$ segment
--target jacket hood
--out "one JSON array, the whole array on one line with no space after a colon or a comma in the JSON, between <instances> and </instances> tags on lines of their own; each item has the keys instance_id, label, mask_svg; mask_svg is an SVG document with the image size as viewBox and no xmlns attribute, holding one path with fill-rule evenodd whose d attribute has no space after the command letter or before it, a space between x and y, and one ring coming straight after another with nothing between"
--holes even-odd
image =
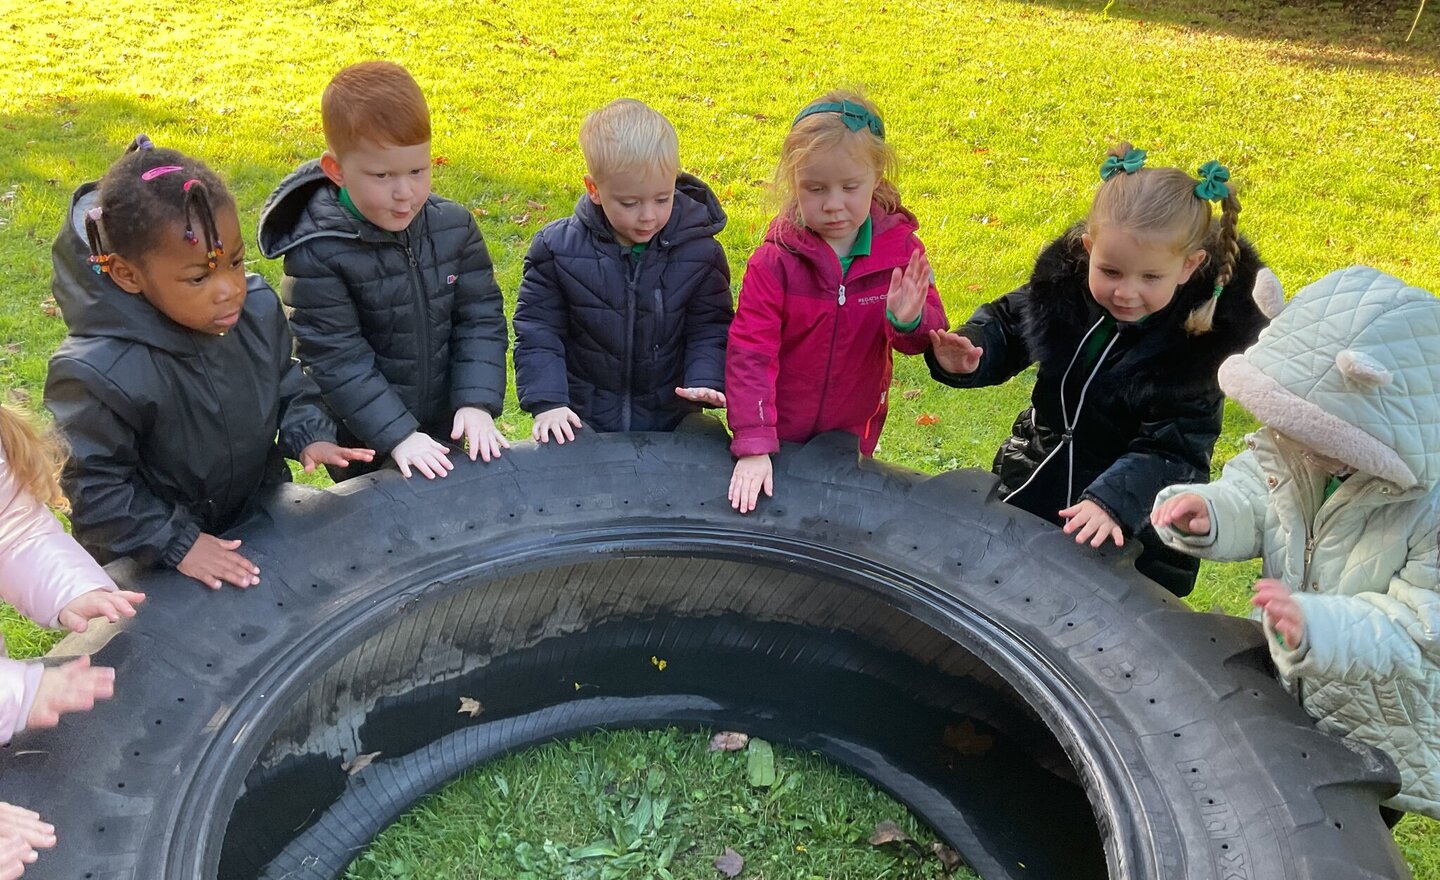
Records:
<instances>
[{"instance_id":1,"label":"jacket hood","mask_svg":"<svg viewBox=\"0 0 1440 880\"><path fill-rule=\"evenodd\" d=\"M83 184L73 195L65 224L52 249L52 293L72 336L109 337L135 342L181 354L194 352L193 331L178 325L152 306L143 296L128 293L117 286L108 274L96 273L89 261L90 251L85 230L85 214L99 204L98 181Z\"/></svg>"},{"instance_id":2,"label":"jacket hood","mask_svg":"<svg viewBox=\"0 0 1440 880\"><path fill-rule=\"evenodd\" d=\"M713 237L723 230L727 222L727 216L713 192L703 181L693 175L682 172L677 175L675 189L676 194L671 215L664 228L653 237L663 247L668 247L703 237ZM575 215L590 233L603 241L614 241L614 234L600 206L596 205L587 194L582 194L576 204Z\"/></svg>"},{"instance_id":3,"label":"jacket hood","mask_svg":"<svg viewBox=\"0 0 1440 880\"><path fill-rule=\"evenodd\" d=\"M1134 345L1143 347L1153 368L1123 378L1134 392L1167 397L1188 395L1198 387L1211 386L1219 367L1226 358L1253 343L1266 323L1271 299L1280 297L1277 278L1261 265L1259 254L1242 238L1232 278L1217 303L1211 331L1193 336L1183 329L1190 312L1212 296L1218 258L1213 254L1177 291L1171 303L1140 324L1121 324L1121 333L1134 334ZM1038 360L1068 361L1088 329L1105 313L1088 290L1089 257L1081 241L1082 222L1052 242L1039 255L1030 279L1031 306L1024 318L1026 340Z\"/></svg>"},{"instance_id":4,"label":"jacket hood","mask_svg":"<svg viewBox=\"0 0 1440 880\"><path fill-rule=\"evenodd\" d=\"M1268 426L1326 456L1405 488L1432 487L1440 480L1440 340L1440 300L1428 292L1370 267L1357 266L1336 271L1301 290L1248 350L1227 360L1218 374L1222 388Z\"/></svg>"},{"instance_id":5,"label":"jacket hood","mask_svg":"<svg viewBox=\"0 0 1440 880\"><path fill-rule=\"evenodd\" d=\"M328 236L360 239L367 229L388 237L386 233L357 220L339 203L338 190L321 169L319 160L312 160L303 164L281 181L262 207L257 235L257 244L263 256L270 258L279 257L300 243L317 237Z\"/></svg>"}]
</instances>

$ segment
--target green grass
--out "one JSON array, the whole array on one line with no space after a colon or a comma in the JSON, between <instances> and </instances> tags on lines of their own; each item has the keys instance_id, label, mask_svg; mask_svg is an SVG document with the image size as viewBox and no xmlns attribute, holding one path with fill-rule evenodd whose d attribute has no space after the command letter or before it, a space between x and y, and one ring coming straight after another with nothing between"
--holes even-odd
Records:
<instances>
[{"instance_id":1,"label":"green grass","mask_svg":"<svg viewBox=\"0 0 1440 880\"><path fill-rule=\"evenodd\" d=\"M1424 15L1411 42L1403 42L1415 6L1366 0L1221 0L896 2L661 0L648 4L563 4L550 0L426 4L424 13L392 0L163 6L137 0L0 0L0 386L13 402L37 408L47 360L64 328L46 309L49 246L73 186L98 176L137 130L206 159L230 181L249 229L268 190L294 165L322 149L317 100L327 78L344 63L384 56L407 64L428 93L435 125L436 190L475 209L512 305L525 245L538 226L571 210L583 169L574 136L582 114L616 96L638 96L669 115L680 133L683 165L712 183L732 219L723 236L737 279L772 210L766 186L787 121L802 104L833 84L861 86L879 103L902 161L901 190L918 218L952 320L1023 281L1037 249L1085 210L1105 146L1121 137L1151 149L1151 161L1191 168L1217 156L1231 166L1245 206L1240 225L1291 290L1343 265L1365 262L1440 290L1440 107L1435 98L1440 18ZM537 793L534 834L506 845L580 847L592 832L546 824L557 809L581 800L565 768L623 743L658 766L689 740L617 740L600 735L482 769L420 808L376 846L384 861L426 852L458 815L508 814L521 780L553 771L556 789ZM960 392L933 385L917 360L897 363L894 408L878 455L927 471L986 464L1029 392L1028 375L998 389ZM1254 565L1206 566L1191 605L1243 613ZM1429 820L1407 819L1396 834L1419 878L1440 878L1440 834ZM815 792L785 814L803 815L817 804L863 801L849 778L819 762L795 770ZM736 826L734 846L763 840L777 847L746 853L756 859L794 859L782 835ZM52 638L10 616L4 626L12 652L39 653ZM867 876L867 846L817 865L818 876ZM1223 462L1253 421L1232 410L1216 458ZM675 762L677 779L724 770L723 757ZM692 837L720 819L691 802ZM503 425L516 437L529 431L512 398ZM512 797L499 799L485 782L500 773L513 780ZM279 265L256 259L252 267L278 282Z\"/></svg>"},{"instance_id":2,"label":"green grass","mask_svg":"<svg viewBox=\"0 0 1440 880\"><path fill-rule=\"evenodd\" d=\"M915 850L871 846L866 842L880 821L895 821L925 848L935 839L889 797L813 755L776 749L774 784L760 788L747 781L747 752L707 752L708 734L672 730L603 732L500 759L463 776L400 820L349 870L354 880L440 877L591 880L672 876L678 880L712 880L719 877L713 862L729 846L746 860L744 877L857 879L941 877L939 860L919 858ZM963 869L949 876L964 880L976 876Z\"/></svg>"}]
</instances>

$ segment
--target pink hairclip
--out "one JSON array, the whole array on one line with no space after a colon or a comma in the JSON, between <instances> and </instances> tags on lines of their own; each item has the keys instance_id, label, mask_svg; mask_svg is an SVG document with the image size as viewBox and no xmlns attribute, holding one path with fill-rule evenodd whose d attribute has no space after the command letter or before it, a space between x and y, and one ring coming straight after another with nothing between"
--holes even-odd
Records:
<instances>
[{"instance_id":1,"label":"pink hairclip","mask_svg":"<svg viewBox=\"0 0 1440 880\"><path fill-rule=\"evenodd\" d=\"M89 219L98 223L102 220L103 212L103 207L97 206L90 209L86 212L86 215Z\"/></svg>"},{"instance_id":2,"label":"pink hairclip","mask_svg":"<svg viewBox=\"0 0 1440 880\"><path fill-rule=\"evenodd\" d=\"M142 173L141 178L144 181L150 181L166 174L184 170L182 166L174 165L165 165L152 168Z\"/></svg>"},{"instance_id":3,"label":"pink hairclip","mask_svg":"<svg viewBox=\"0 0 1440 880\"><path fill-rule=\"evenodd\" d=\"M193 178L186 181L183 185L183 191L188 192L193 185L199 183L198 179Z\"/></svg>"}]
</instances>

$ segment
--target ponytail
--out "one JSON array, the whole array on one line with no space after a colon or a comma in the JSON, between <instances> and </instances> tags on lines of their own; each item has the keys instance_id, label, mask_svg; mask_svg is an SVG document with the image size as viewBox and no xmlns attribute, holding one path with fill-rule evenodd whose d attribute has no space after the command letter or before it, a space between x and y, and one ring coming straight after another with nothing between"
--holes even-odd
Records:
<instances>
[{"instance_id":1,"label":"ponytail","mask_svg":"<svg viewBox=\"0 0 1440 880\"><path fill-rule=\"evenodd\" d=\"M1218 252L1219 262L1212 294L1203 304L1192 310L1185 323L1185 330L1192 335L1199 335L1211 331L1219 298L1232 278L1239 253L1238 217L1241 207L1232 187L1228 186L1229 170L1213 161L1200 168L1201 181L1196 185L1195 191L1197 198L1220 201L1221 214L1218 232L1214 239L1214 251Z\"/></svg>"}]
</instances>

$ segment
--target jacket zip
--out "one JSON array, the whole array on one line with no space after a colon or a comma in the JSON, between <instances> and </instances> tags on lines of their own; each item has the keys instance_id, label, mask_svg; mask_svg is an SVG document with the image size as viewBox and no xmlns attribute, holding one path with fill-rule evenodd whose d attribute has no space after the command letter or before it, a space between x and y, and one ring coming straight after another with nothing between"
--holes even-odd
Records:
<instances>
[{"instance_id":1,"label":"jacket zip","mask_svg":"<svg viewBox=\"0 0 1440 880\"><path fill-rule=\"evenodd\" d=\"M834 321L832 325L832 332L819 399L814 420L810 432L811 436L815 435L822 420L824 409L828 394L828 388L838 334L840 319L839 309L845 304L845 287L842 266L842 274L837 294L837 304ZM836 265L840 266L838 256L836 256Z\"/></svg>"},{"instance_id":2,"label":"jacket zip","mask_svg":"<svg viewBox=\"0 0 1440 880\"><path fill-rule=\"evenodd\" d=\"M233 444L225 442L224 446L227 454L228 476L224 490L226 511L230 509L230 497L235 487L235 457ZM211 393L219 404L220 396L205 357L198 344L192 340L192 346ZM201 531L207 531L215 527L215 515L217 505L212 493L214 487L206 486L206 527ZM225 437L232 437L226 414L226 407L222 404L217 407Z\"/></svg>"},{"instance_id":3,"label":"jacket zip","mask_svg":"<svg viewBox=\"0 0 1440 880\"><path fill-rule=\"evenodd\" d=\"M639 275L645 252L630 258L632 264L630 269L626 287L626 328L624 358L624 377L622 399L621 429L627 431L631 430L632 420L631 414L633 393L634 355L635 342L634 338L636 319Z\"/></svg>"},{"instance_id":4,"label":"jacket zip","mask_svg":"<svg viewBox=\"0 0 1440 880\"><path fill-rule=\"evenodd\" d=\"M1012 498L1028 487L1044 467L1062 448L1067 450L1068 467L1066 486L1066 506L1073 505L1074 457L1073 434L1080 418L1088 389L1119 337L1118 331L1112 336L1095 362L1090 374L1082 385L1073 416L1066 411L1065 392L1069 376L1084 349L1089 338L1104 321L1103 315L1082 337L1070 362L1061 378L1060 387L1060 399L1063 431L1060 441L1043 460L1039 463L1020 487L1011 491L1007 498Z\"/></svg>"},{"instance_id":5,"label":"jacket zip","mask_svg":"<svg viewBox=\"0 0 1440 880\"><path fill-rule=\"evenodd\" d=\"M429 404L430 364L432 354L429 336L428 294L418 267L418 261L410 242L410 235L407 229L403 247L410 269L412 283L418 294L415 301L415 309L417 324L417 362L420 367L417 388L417 420L425 415Z\"/></svg>"}]
</instances>

